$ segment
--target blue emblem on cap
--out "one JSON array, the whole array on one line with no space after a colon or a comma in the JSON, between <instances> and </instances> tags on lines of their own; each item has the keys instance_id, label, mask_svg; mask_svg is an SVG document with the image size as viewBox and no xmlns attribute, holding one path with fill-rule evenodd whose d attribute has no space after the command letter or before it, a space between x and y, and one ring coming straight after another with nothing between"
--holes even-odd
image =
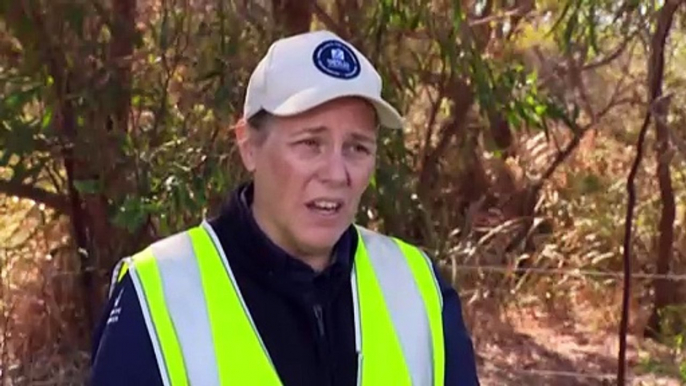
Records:
<instances>
[{"instance_id":1,"label":"blue emblem on cap","mask_svg":"<svg viewBox=\"0 0 686 386\"><path fill-rule=\"evenodd\" d=\"M316 67L322 72L330 76L341 79L351 79L357 77L360 73L360 64L358 59L352 50L348 46L341 42L336 40L329 40L322 43L315 48L313 55L313 61Z\"/></svg>"}]
</instances>

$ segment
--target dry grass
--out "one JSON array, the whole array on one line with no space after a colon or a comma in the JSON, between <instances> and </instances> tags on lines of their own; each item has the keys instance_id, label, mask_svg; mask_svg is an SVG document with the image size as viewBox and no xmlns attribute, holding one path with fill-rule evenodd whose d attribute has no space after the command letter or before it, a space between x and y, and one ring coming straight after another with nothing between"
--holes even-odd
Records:
<instances>
[{"instance_id":1,"label":"dry grass","mask_svg":"<svg viewBox=\"0 0 686 386\"><path fill-rule=\"evenodd\" d=\"M88 362L87 344L90 333L83 325L79 304L80 300L75 267L69 253L68 234L64 219L50 219L51 214L32 202L0 197L0 204L3 212L0 236L1 243L0 258L0 289L0 346L1 380L7 385L60 385L83 384L83 374Z\"/></svg>"}]
</instances>

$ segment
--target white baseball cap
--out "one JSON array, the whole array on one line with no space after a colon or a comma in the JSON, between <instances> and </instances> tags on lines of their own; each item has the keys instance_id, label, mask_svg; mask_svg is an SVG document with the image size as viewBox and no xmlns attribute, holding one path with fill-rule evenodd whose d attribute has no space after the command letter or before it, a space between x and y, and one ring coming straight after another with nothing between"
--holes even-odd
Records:
<instances>
[{"instance_id":1,"label":"white baseball cap","mask_svg":"<svg viewBox=\"0 0 686 386\"><path fill-rule=\"evenodd\" d=\"M324 103L341 97L352 96L364 98L374 106L381 126L392 128L402 128L403 120L400 114L387 102L381 98L382 84L381 77L369 60L353 46L332 32L321 30L296 35L278 40L272 44L264 58L258 63L249 80L244 107L244 118L248 119L262 109L276 116L289 116L301 113Z\"/></svg>"}]
</instances>

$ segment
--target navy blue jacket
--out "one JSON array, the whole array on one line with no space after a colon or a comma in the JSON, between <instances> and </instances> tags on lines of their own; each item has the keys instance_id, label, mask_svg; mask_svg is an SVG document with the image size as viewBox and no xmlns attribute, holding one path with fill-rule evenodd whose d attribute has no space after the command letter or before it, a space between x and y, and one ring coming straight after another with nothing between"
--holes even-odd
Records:
<instances>
[{"instance_id":1,"label":"navy blue jacket","mask_svg":"<svg viewBox=\"0 0 686 386\"><path fill-rule=\"evenodd\" d=\"M248 207L253 194L251 185L245 185L234 192L217 217L209 221L225 250L248 308L283 383L287 386L351 386L356 384L357 368L350 275L357 239L354 228L350 227L335 246L335 260L325 271L316 274L310 267L289 255L269 240L256 224ZM115 287L94 337L91 383L96 386L121 385L162 385L155 357L131 278L127 274ZM446 386L478 386L473 345L463 321L460 299L454 289L438 275L444 299L443 319L446 350Z\"/></svg>"}]
</instances>

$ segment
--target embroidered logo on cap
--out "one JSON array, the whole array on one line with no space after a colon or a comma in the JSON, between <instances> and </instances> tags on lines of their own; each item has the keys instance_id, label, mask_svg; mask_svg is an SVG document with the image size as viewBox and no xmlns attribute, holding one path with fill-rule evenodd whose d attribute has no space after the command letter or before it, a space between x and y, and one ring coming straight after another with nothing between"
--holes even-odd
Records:
<instances>
[{"instance_id":1,"label":"embroidered logo on cap","mask_svg":"<svg viewBox=\"0 0 686 386\"><path fill-rule=\"evenodd\" d=\"M360 72L360 64L358 59L352 50L347 46L341 42L336 40L327 40L315 48L313 55L313 60L316 67L325 74L341 79L351 79L357 77Z\"/></svg>"}]
</instances>

